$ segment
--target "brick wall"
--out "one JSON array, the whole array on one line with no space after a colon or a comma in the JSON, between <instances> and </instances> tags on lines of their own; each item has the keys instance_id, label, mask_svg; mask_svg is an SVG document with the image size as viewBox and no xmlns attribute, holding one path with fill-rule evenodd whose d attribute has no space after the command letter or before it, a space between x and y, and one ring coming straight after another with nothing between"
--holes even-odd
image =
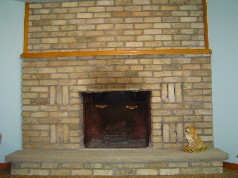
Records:
<instances>
[{"instance_id":1,"label":"brick wall","mask_svg":"<svg viewBox=\"0 0 238 178\"><path fill-rule=\"evenodd\" d=\"M164 49L178 49L182 48L189 49L200 49L204 48L204 36L203 13L202 0L103 0L97 1L68 2L42 3L38 4L30 4L29 13L29 19L28 48L29 52L67 51L107 50Z\"/></svg>"},{"instance_id":2,"label":"brick wall","mask_svg":"<svg viewBox=\"0 0 238 178\"><path fill-rule=\"evenodd\" d=\"M203 140L212 144L213 139L212 132L212 109L211 86L210 55L143 55L141 56L110 56L58 58L23 60L22 67L22 114L23 148L30 148L57 149L74 149L83 147L83 129L82 100L80 92L89 91L101 91L148 90L152 91L151 104L151 115L152 125L151 146L155 148L165 148L182 147L184 140L183 130L186 125L195 125Z\"/></svg>"}]
</instances>

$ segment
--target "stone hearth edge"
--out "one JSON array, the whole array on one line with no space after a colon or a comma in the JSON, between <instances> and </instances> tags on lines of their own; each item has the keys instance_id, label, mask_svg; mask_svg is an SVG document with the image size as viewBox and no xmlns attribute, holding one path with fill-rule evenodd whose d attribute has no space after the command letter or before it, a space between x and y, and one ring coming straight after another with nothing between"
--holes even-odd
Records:
<instances>
[{"instance_id":1,"label":"stone hearth edge","mask_svg":"<svg viewBox=\"0 0 238 178\"><path fill-rule=\"evenodd\" d=\"M141 175L166 175L189 174L197 174L202 173L204 174L223 173L223 160L228 159L228 154L216 148L212 148L200 153L187 153L177 149L154 149L148 148L144 149L91 149L69 150L25 150L17 151L5 157L7 161L13 162L12 167L12 175L67 175L65 176L81 175L94 176L92 175L112 176L110 175L118 176Z\"/></svg>"}]
</instances>

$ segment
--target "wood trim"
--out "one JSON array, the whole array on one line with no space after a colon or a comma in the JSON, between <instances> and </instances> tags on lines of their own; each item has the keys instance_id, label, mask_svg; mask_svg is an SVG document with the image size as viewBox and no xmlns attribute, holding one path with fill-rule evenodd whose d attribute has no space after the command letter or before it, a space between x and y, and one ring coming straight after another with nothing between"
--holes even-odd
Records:
<instances>
[{"instance_id":1,"label":"wood trim","mask_svg":"<svg viewBox=\"0 0 238 178\"><path fill-rule=\"evenodd\" d=\"M227 162L223 162L223 168L228 169L234 170L238 170L238 164Z\"/></svg>"},{"instance_id":2,"label":"wood trim","mask_svg":"<svg viewBox=\"0 0 238 178\"><path fill-rule=\"evenodd\" d=\"M66 57L85 56L104 56L123 55L147 55L166 54L210 54L213 52L209 49L164 49L162 50L130 50L132 51L127 50L107 51L85 51L65 52L52 52L32 53L25 53L21 54L21 58L43 58L62 57Z\"/></svg>"},{"instance_id":3,"label":"wood trim","mask_svg":"<svg viewBox=\"0 0 238 178\"><path fill-rule=\"evenodd\" d=\"M5 163L0 163L0 170L7 170L11 169L11 162L3 162Z\"/></svg>"},{"instance_id":4,"label":"wood trim","mask_svg":"<svg viewBox=\"0 0 238 178\"><path fill-rule=\"evenodd\" d=\"M28 52L28 32L29 18L29 3L25 3L25 10L24 25L24 43L23 52L26 53Z\"/></svg>"},{"instance_id":5,"label":"wood trim","mask_svg":"<svg viewBox=\"0 0 238 178\"><path fill-rule=\"evenodd\" d=\"M209 49L209 45L208 32L208 28L207 13L207 5L206 0L204 0L202 1L203 11L203 16L204 30L204 43L205 49Z\"/></svg>"}]
</instances>

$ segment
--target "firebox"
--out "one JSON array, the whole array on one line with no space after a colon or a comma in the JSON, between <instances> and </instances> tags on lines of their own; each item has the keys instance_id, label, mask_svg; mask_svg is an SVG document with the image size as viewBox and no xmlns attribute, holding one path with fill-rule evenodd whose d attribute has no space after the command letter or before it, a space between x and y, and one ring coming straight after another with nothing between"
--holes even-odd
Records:
<instances>
[{"instance_id":1,"label":"firebox","mask_svg":"<svg viewBox=\"0 0 238 178\"><path fill-rule=\"evenodd\" d=\"M150 138L150 129L151 125L150 116L150 91L112 91L108 92L86 92L82 93L83 97L84 117L84 144L86 148L143 148L148 147Z\"/></svg>"}]
</instances>

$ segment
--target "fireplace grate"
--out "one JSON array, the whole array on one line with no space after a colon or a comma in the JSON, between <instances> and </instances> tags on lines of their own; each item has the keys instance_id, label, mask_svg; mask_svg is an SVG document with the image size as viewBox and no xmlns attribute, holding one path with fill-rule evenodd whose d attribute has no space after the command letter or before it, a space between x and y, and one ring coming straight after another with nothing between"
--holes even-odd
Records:
<instances>
[{"instance_id":1,"label":"fireplace grate","mask_svg":"<svg viewBox=\"0 0 238 178\"><path fill-rule=\"evenodd\" d=\"M125 131L124 133L116 134L106 134L104 135L104 139L106 144L110 144L117 143L126 142L127 138L127 134Z\"/></svg>"},{"instance_id":2,"label":"fireplace grate","mask_svg":"<svg viewBox=\"0 0 238 178\"><path fill-rule=\"evenodd\" d=\"M117 122L110 124L109 123L106 127L106 130L104 136L104 140L106 144L111 144L121 142L126 142L127 138L127 133L126 128L127 122L125 121L120 121L122 122Z\"/></svg>"}]
</instances>

